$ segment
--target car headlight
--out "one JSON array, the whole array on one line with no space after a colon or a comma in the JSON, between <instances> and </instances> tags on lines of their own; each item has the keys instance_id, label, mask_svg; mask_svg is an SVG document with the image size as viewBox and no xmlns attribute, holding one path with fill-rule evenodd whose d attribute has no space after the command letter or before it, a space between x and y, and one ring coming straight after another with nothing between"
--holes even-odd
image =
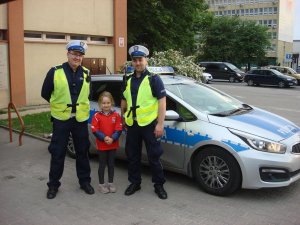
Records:
<instances>
[{"instance_id":1,"label":"car headlight","mask_svg":"<svg viewBox=\"0 0 300 225\"><path fill-rule=\"evenodd\" d=\"M242 75L238 73L236 75L240 77Z\"/></svg>"},{"instance_id":2,"label":"car headlight","mask_svg":"<svg viewBox=\"0 0 300 225\"><path fill-rule=\"evenodd\" d=\"M286 145L275 142L268 140L249 134L231 129L229 129L229 131L239 137L247 144L254 149L260 151L274 153L284 154L286 151Z\"/></svg>"}]
</instances>

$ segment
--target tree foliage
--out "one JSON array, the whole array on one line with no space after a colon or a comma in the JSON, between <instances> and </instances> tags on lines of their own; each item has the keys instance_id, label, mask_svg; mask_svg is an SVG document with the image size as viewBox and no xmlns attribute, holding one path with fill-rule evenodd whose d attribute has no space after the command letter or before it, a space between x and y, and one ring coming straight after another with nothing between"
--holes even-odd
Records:
<instances>
[{"instance_id":1,"label":"tree foliage","mask_svg":"<svg viewBox=\"0 0 300 225\"><path fill-rule=\"evenodd\" d=\"M188 50L194 49L195 39L194 37L196 32L200 13L204 11L207 7L203 0L191 0L187 1L179 0L128 0L128 46L136 44L145 44L151 51L149 52L159 51L163 51L168 49L183 50L187 51Z\"/></svg>"},{"instance_id":2,"label":"tree foliage","mask_svg":"<svg viewBox=\"0 0 300 225\"><path fill-rule=\"evenodd\" d=\"M265 58L267 48L269 47L270 43L269 37L267 32L268 28L258 25L252 21L246 21L242 20L237 17L221 17L207 16L207 13L205 18L203 17L200 25L199 36L199 56L200 60L225 61L237 64L244 64L257 63Z\"/></svg>"}]
</instances>

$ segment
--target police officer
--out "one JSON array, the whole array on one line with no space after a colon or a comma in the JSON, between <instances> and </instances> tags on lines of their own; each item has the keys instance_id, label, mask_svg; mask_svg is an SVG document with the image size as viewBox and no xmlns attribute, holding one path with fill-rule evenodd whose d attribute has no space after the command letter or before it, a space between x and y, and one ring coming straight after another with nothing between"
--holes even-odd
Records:
<instances>
[{"instance_id":1,"label":"police officer","mask_svg":"<svg viewBox=\"0 0 300 225\"><path fill-rule=\"evenodd\" d=\"M72 134L76 155L76 166L77 176L79 180L80 187L88 194L94 194L94 189L90 184L91 180L90 175L90 167L88 155L88 151L90 144L87 123L89 116L89 111L90 107L89 103L90 81L89 70L81 65L87 46L84 42L76 40L70 42L66 45L67 53L67 57L68 61L60 65L51 68L47 74L42 87L41 96L50 103L51 115L53 126L53 134L49 148L51 155L50 167L47 197L49 199L55 198L59 187L61 185L60 180L62 176L64 168L64 162L70 133Z\"/></svg>"},{"instance_id":2,"label":"police officer","mask_svg":"<svg viewBox=\"0 0 300 225\"><path fill-rule=\"evenodd\" d=\"M166 94L162 80L159 76L151 73L147 69L147 57L150 53L146 47L140 45L136 45L129 48L129 53L132 59L132 64L135 70L133 74L124 81L123 96L121 103L121 112L127 128L126 151L129 163L128 170L128 179L130 184L125 191L125 195L131 195L141 189L141 161L142 141L144 141L146 147L148 159L151 168L152 176L152 181L154 184L154 190L160 199L167 199L167 194L163 186L165 179L160 158L163 152L159 139L163 134L164 128L163 124L165 116L166 106Z\"/></svg>"}]
</instances>

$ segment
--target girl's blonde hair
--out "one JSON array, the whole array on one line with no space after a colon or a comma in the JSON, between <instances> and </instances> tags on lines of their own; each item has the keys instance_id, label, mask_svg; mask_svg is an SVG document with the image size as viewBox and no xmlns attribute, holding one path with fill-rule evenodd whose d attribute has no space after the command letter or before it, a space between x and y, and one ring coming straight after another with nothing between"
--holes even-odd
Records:
<instances>
[{"instance_id":1,"label":"girl's blonde hair","mask_svg":"<svg viewBox=\"0 0 300 225\"><path fill-rule=\"evenodd\" d=\"M115 104L112 94L109 92L105 91L101 93L98 99L99 108L100 106L101 108L101 104L102 102L104 97L108 97L110 99L111 103L112 106L116 105Z\"/></svg>"}]
</instances>

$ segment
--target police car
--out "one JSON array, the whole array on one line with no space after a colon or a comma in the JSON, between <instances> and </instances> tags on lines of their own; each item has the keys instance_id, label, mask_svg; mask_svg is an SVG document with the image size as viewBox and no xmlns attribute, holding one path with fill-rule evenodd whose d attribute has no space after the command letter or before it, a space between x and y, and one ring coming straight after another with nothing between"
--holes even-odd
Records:
<instances>
[{"instance_id":1,"label":"police car","mask_svg":"<svg viewBox=\"0 0 300 225\"><path fill-rule=\"evenodd\" d=\"M169 67L163 68L148 68L152 71L161 74L167 93L167 109L164 127L164 135L161 139L161 144L164 150L161 160L165 169L181 173L194 178L206 192L216 195L227 195L241 188L257 189L287 186L296 181L300 178L300 128L291 122L277 115L244 103L214 88L184 76L175 75ZM105 90L113 94L116 104L115 109L120 112L121 90L123 77L119 75L101 75L92 77L91 110L91 117L98 109L97 99L100 93ZM121 147L117 152L118 158L126 158L124 149L126 134L124 130L120 138ZM91 148L90 152L95 154L96 150L94 134L90 133ZM72 140L70 138L68 152L74 155ZM143 147L143 161L147 163L146 151Z\"/></svg>"}]
</instances>

